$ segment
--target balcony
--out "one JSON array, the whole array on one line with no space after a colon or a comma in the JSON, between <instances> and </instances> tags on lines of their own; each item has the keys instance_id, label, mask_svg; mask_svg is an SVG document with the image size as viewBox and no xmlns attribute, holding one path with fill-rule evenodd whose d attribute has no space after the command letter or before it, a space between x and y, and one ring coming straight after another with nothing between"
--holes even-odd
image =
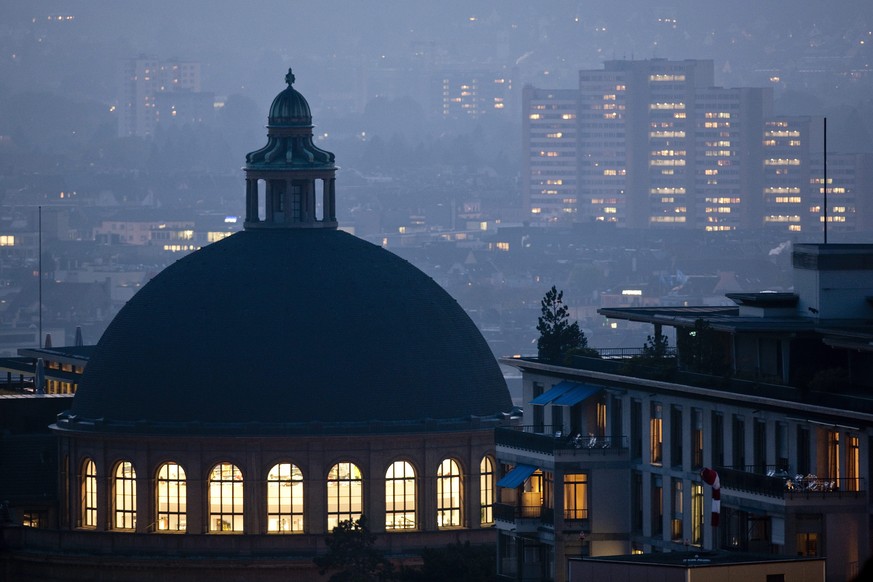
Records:
<instances>
[{"instance_id":1,"label":"balcony","mask_svg":"<svg viewBox=\"0 0 873 582\"><path fill-rule=\"evenodd\" d=\"M743 467L717 467L722 490L728 493L744 493L780 499L787 503L796 502L808 503L818 501L837 502L844 499L865 501L867 496L864 480L860 478L845 478L821 477L812 474L802 475L791 474L783 468L771 466L764 467L747 466Z\"/></svg>"},{"instance_id":2,"label":"balcony","mask_svg":"<svg viewBox=\"0 0 873 582\"><path fill-rule=\"evenodd\" d=\"M561 430L551 430L551 426L529 426L497 427L495 435L497 446L516 450L553 456L555 461L567 461L588 458L606 457L611 460L628 456L628 441L626 436L583 436L578 433L567 435Z\"/></svg>"},{"instance_id":3,"label":"balcony","mask_svg":"<svg viewBox=\"0 0 873 582\"><path fill-rule=\"evenodd\" d=\"M534 532L538 530L542 527L552 528L554 525L554 509L540 505L518 505L503 503L494 503L493 508L495 521L498 523L498 528L500 523L509 524L517 533Z\"/></svg>"}]
</instances>

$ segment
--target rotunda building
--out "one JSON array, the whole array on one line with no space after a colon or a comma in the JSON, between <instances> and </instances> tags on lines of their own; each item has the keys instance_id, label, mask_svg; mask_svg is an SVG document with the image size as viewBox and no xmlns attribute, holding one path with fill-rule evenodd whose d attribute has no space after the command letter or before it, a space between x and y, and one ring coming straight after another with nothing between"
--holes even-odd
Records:
<instances>
[{"instance_id":1,"label":"rotunda building","mask_svg":"<svg viewBox=\"0 0 873 582\"><path fill-rule=\"evenodd\" d=\"M319 579L311 557L325 551L324 536L341 521L365 515L382 551L396 557L455 542L491 543L496 470L493 431L512 406L502 375L486 343L462 308L436 283L405 260L336 228L335 156L313 145L311 109L288 71L287 88L277 95L269 111L266 146L246 156L245 230L184 257L155 277L121 310L98 343L70 409L52 426L59 438L62 550L75 553L61 564L35 558L29 566L53 579L81 579L90 568L100 568L103 580L133 580L157 573L169 580L252 580Z\"/></svg>"}]
</instances>

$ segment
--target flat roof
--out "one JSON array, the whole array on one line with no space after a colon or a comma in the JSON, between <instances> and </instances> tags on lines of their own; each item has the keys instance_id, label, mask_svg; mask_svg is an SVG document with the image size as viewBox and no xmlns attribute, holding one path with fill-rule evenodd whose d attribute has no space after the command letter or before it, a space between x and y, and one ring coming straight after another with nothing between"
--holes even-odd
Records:
<instances>
[{"instance_id":1,"label":"flat roof","mask_svg":"<svg viewBox=\"0 0 873 582\"><path fill-rule=\"evenodd\" d=\"M607 562L646 565L656 565L668 567L699 568L728 565L791 562L821 560L825 558L814 558L738 552L697 550L699 551L683 551L620 555L579 558L570 558L574 561Z\"/></svg>"}]
</instances>

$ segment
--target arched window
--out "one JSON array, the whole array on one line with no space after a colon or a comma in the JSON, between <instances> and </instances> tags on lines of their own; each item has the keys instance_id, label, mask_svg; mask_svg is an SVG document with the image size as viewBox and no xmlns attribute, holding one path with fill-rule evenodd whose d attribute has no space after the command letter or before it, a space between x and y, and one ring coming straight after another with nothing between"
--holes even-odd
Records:
<instances>
[{"instance_id":1,"label":"arched window","mask_svg":"<svg viewBox=\"0 0 873 582\"><path fill-rule=\"evenodd\" d=\"M183 468L174 462L167 462L160 466L157 473L157 501L156 506L157 514L156 525L158 531L173 532L185 532L187 523L186 516L187 497L186 484L186 474Z\"/></svg>"},{"instance_id":2,"label":"arched window","mask_svg":"<svg viewBox=\"0 0 873 582\"><path fill-rule=\"evenodd\" d=\"M462 478L460 468L457 462L452 459L444 459L439 466L437 473L437 526L441 528L462 526L462 515L461 511L462 501Z\"/></svg>"},{"instance_id":3,"label":"arched window","mask_svg":"<svg viewBox=\"0 0 873 582\"><path fill-rule=\"evenodd\" d=\"M494 523L493 514L494 492L494 465L492 459L488 456L484 456L480 463L480 524L484 525Z\"/></svg>"},{"instance_id":4,"label":"arched window","mask_svg":"<svg viewBox=\"0 0 873 582\"><path fill-rule=\"evenodd\" d=\"M409 530L417 528L416 517L416 488L415 471L410 463L403 461L396 461L390 465L386 473L385 478L386 512L385 510L386 530Z\"/></svg>"},{"instance_id":5,"label":"arched window","mask_svg":"<svg viewBox=\"0 0 873 582\"><path fill-rule=\"evenodd\" d=\"M80 487L81 527L95 528L97 525L97 477L96 466L93 460L89 459L85 459L82 465L82 470Z\"/></svg>"},{"instance_id":6,"label":"arched window","mask_svg":"<svg viewBox=\"0 0 873 582\"><path fill-rule=\"evenodd\" d=\"M244 532L243 515L243 475L238 467L229 463L221 463L213 467L209 475L209 532Z\"/></svg>"},{"instance_id":7,"label":"arched window","mask_svg":"<svg viewBox=\"0 0 873 582\"><path fill-rule=\"evenodd\" d=\"M348 462L340 462L333 466L328 473L327 484L327 526L329 532L342 521L347 520L356 520L361 517L363 496L362 477L360 470L355 464Z\"/></svg>"},{"instance_id":8,"label":"arched window","mask_svg":"<svg viewBox=\"0 0 873 582\"><path fill-rule=\"evenodd\" d=\"M281 463L272 467L268 474L267 483L267 532L274 533L303 532L303 477L299 468L295 465L288 463Z\"/></svg>"},{"instance_id":9,"label":"arched window","mask_svg":"<svg viewBox=\"0 0 873 582\"><path fill-rule=\"evenodd\" d=\"M128 461L121 461L116 466L114 477L114 529L135 529L136 523L136 473L132 463Z\"/></svg>"}]
</instances>

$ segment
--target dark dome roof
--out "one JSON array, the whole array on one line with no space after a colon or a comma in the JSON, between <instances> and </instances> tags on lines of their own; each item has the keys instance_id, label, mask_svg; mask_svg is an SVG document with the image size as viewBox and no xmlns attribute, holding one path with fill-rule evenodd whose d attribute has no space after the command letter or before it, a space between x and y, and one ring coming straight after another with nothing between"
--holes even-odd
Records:
<instances>
[{"instance_id":1,"label":"dark dome roof","mask_svg":"<svg viewBox=\"0 0 873 582\"><path fill-rule=\"evenodd\" d=\"M508 411L512 405L502 375L482 336L459 305L429 277L392 253L341 231L325 229L269 229L240 232L189 255L164 270L131 299L108 327L90 360L73 403L72 413L79 419L157 423L294 423L466 418Z\"/></svg>"},{"instance_id":2,"label":"dark dome roof","mask_svg":"<svg viewBox=\"0 0 873 582\"><path fill-rule=\"evenodd\" d=\"M270 108L268 122L269 126L296 125L312 125L311 111L308 103L301 93L295 90L292 85L295 81L295 77L290 68L285 78L289 86L275 97Z\"/></svg>"}]
</instances>

